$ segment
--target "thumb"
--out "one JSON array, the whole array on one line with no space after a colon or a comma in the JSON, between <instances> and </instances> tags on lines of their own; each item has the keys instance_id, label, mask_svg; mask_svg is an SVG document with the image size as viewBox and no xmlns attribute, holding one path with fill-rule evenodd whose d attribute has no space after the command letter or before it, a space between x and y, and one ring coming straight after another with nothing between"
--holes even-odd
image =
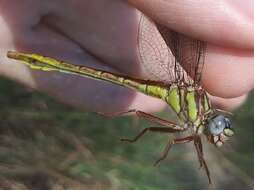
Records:
<instances>
[{"instance_id":1,"label":"thumb","mask_svg":"<svg viewBox=\"0 0 254 190\"><path fill-rule=\"evenodd\" d=\"M138 0L128 0L128 2L147 15L159 23L164 25L171 29L189 36L215 44L220 45L247 49L254 48L254 35L249 35L254 33L254 12L248 11L249 7L254 6L254 1L250 0L247 0L239 6L236 0L232 1L222 0L218 1L210 0Z\"/></svg>"}]
</instances>

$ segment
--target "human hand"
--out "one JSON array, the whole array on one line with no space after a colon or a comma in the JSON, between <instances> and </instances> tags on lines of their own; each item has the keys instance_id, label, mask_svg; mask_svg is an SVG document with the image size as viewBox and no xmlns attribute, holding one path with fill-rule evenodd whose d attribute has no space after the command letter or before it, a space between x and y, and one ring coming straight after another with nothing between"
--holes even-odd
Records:
<instances>
[{"instance_id":1,"label":"human hand","mask_svg":"<svg viewBox=\"0 0 254 190\"><path fill-rule=\"evenodd\" d=\"M2 40L1 47L2 62L7 63L1 65L0 70L1 74L19 81L29 86L48 93L69 104L90 110L110 113L131 108L140 109L144 111L153 111L161 108L165 105L157 100L121 87L102 82L84 78L56 73L49 73L34 71L30 71L20 64L8 64L9 60L4 58L6 51L14 48L20 51L33 52L53 57L76 64L82 64L101 69L118 72L137 77L143 78L143 74L139 72L139 67L143 66L138 62L137 41L138 24L139 20L137 12L125 2L121 1L95 0L88 3L80 0L72 1L63 0L49 1L21 1L15 0L11 1L3 0L0 6L2 19L0 23ZM208 51L203 76L203 86L213 95L225 98L215 98L215 102L228 107L235 106L243 100L247 92L254 88L254 54L250 51L254 46L254 41L249 34L253 33L254 27L248 17L243 16L230 6L220 6L213 1L172 1L154 1L150 0L142 1L129 1L157 21L164 24L173 29L209 42ZM216 7L212 10L210 4ZM238 27L233 29L235 23ZM165 14L160 14L164 10ZM183 21L187 18L188 22ZM242 36L237 35L239 32Z\"/></svg>"},{"instance_id":2,"label":"human hand","mask_svg":"<svg viewBox=\"0 0 254 190\"><path fill-rule=\"evenodd\" d=\"M169 28L182 33L188 36L197 38L204 41L208 42L207 54L206 55L205 65L202 76L202 84L206 90L210 93L213 103L225 109L231 109L240 105L246 98L248 93L254 89L254 38L252 34L254 31L254 15L252 9L254 2L250 0L243 2L239 0L226 0L222 1L204 0L185 0L179 1L175 0L167 1L159 0L155 1L151 0L129 0L127 1L157 22L163 24Z\"/></svg>"}]
</instances>

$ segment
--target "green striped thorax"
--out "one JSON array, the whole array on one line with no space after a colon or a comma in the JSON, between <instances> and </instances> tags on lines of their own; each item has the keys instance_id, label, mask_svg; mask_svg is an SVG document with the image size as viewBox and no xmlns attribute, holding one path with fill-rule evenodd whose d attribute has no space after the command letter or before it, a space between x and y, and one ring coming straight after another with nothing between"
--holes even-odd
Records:
<instances>
[{"instance_id":1,"label":"green striped thorax","mask_svg":"<svg viewBox=\"0 0 254 190\"><path fill-rule=\"evenodd\" d=\"M183 121L182 125L186 128L193 127L193 132L199 134L205 134L210 142L218 147L222 146L229 138L234 135L234 131L233 131L231 123L228 117L218 113L219 111L211 108L211 104L207 94L202 88L196 88L193 86L186 86L180 87L180 85L172 85L170 89L165 93L161 93L161 96L177 114L181 121Z\"/></svg>"}]
</instances>

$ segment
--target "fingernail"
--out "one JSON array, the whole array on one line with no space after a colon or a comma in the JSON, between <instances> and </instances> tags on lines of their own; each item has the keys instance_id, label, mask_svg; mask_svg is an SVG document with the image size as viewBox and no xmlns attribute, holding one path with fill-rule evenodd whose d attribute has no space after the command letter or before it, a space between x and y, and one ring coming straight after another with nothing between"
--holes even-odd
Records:
<instances>
[{"instance_id":1,"label":"fingernail","mask_svg":"<svg viewBox=\"0 0 254 190\"><path fill-rule=\"evenodd\" d=\"M227 3L235 8L235 9L243 14L253 18L254 20L254 0L226 0Z\"/></svg>"}]
</instances>

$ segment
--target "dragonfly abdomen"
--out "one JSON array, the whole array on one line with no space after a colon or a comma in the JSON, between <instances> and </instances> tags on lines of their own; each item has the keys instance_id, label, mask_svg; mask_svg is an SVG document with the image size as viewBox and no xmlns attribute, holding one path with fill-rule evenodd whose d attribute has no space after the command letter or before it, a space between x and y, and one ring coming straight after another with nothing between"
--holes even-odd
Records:
<instances>
[{"instance_id":1,"label":"dragonfly abdomen","mask_svg":"<svg viewBox=\"0 0 254 190\"><path fill-rule=\"evenodd\" d=\"M104 71L98 70L91 68L82 66L78 66L74 65L64 62L58 61L49 57L45 57L40 55L34 54L29 54L17 52L8 52L8 57L22 61L29 66L34 69L48 71L56 71L83 76L94 79L107 81L116 84L130 88L151 96L159 98L167 102L168 104L177 114L180 117L185 121L191 121L193 122L197 120L199 116L199 113L204 112L210 109L210 104L206 94L202 89L195 89L194 87L186 85L185 86L174 83L169 87L162 86L155 84L149 84L149 81L143 80L134 79Z\"/></svg>"},{"instance_id":2,"label":"dragonfly abdomen","mask_svg":"<svg viewBox=\"0 0 254 190\"><path fill-rule=\"evenodd\" d=\"M130 88L147 94L146 91L148 85L144 82L146 81L140 82L138 81L129 77L122 76L105 71L95 69L83 66L73 65L66 62L56 60L52 58L39 55L40 54L30 54L18 52L15 52L9 51L7 55L10 58L22 61L27 65L33 69L37 70L50 71L57 71L65 73L72 74L95 79L100 80L102 80L116 84Z\"/></svg>"}]
</instances>

